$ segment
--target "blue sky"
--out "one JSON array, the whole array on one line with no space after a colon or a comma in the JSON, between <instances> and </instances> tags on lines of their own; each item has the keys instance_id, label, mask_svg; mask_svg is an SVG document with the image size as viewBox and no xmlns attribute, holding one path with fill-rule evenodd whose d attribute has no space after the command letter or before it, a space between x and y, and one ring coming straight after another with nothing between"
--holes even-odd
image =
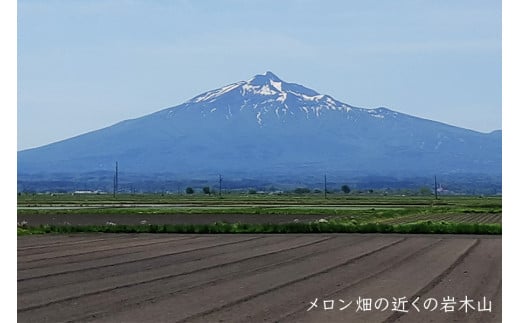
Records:
<instances>
[{"instance_id":1,"label":"blue sky","mask_svg":"<svg viewBox=\"0 0 520 323\"><path fill-rule=\"evenodd\" d=\"M411 0L347 1L273 0L253 1L224 0L218 1L148 1L126 0L89 1L19 0L18 5L18 97L17 150L36 147L110 125L122 120L139 117L183 102L203 92L271 70L285 81L299 83L352 105L367 108L383 106L401 112L483 132L502 129L501 2L492 0L429 1Z\"/></svg>"}]
</instances>

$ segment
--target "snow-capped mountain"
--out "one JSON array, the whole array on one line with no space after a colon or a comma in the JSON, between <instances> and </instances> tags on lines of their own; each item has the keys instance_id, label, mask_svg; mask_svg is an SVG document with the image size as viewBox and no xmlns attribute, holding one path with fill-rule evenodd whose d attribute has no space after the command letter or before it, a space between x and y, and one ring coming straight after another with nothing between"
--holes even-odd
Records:
<instances>
[{"instance_id":1,"label":"snow-capped mountain","mask_svg":"<svg viewBox=\"0 0 520 323\"><path fill-rule=\"evenodd\" d=\"M256 122L260 127L280 123L284 123L292 119L304 118L309 119L317 119L328 111L337 111L350 112L354 110L365 113L377 118L384 118L381 109L359 109L338 101L327 95L320 94L313 90L294 83L286 83L271 72L266 72L265 74L257 75L249 81L243 81L231 84L218 89L206 92L188 101L184 105L172 108L166 111L172 116L185 110L197 109L201 117L205 118L212 114L229 120L233 118L233 114L246 113L255 115ZM347 115L353 117L355 113Z\"/></svg>"},{"instance_id":2,"label":"snow-capped mountain","mask_svg":"<svg viewBox=\"0 0 520 323\"><path fill-rule=\"evenodd\" d=\"M281 174L299 176L303 174L344 173L388 175L425 175L445 173L458 173L501 174L501 131L485 134L396 112L385 108L365 109L351 106L298 84L285 82L269 71L246 81L237 82L199 95L178 106L167 108L140 118L123 121L112 126L48 145L18 152L18 174L57 173L83 173L101 170L112 170L117 160L121 169L140 174L169 173L184 177L220 173L236 176L258 177Z\"/></svg>"}]
</instances>

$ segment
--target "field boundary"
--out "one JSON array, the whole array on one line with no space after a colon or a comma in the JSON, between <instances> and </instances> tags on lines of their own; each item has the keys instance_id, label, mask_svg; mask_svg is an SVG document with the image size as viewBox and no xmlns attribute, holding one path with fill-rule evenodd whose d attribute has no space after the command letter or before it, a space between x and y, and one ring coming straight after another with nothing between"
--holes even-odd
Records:
<instances>
[{"instance_id":1,"label":"field boundary","mask_svg":"<svg viewBox=\"0 0 520 323\"><path fill-rule=\"evenodd\" d=\"M422 234L471 234L500 235L502 231L502 224L492 223L463 223L422 221L413 223L398 224L376 223L363 223L359 224L326 222L271 224L250 224L218 222L213 224L167 224L159 225L155 224L143 225L57 225L25 226L18 227L18 235L56 233L77 233L84 232L123 233L182 233L213 234L217 233L228 234L253 233L399 233Z\"/></svg>"}]
</instances>

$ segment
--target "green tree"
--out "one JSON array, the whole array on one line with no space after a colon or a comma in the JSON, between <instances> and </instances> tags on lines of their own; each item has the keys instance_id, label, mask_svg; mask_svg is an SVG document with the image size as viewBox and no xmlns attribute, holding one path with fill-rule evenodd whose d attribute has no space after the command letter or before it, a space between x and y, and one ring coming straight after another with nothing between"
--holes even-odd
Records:
<instances>
[{"instance_id":1,"label":"green tree","mask_svg":"<svg viewBox=\"0 0 520 323\"><path fill-rule=\"evenodd\" d=\"M187 187L186 190L186 194L189 194L190 195L194 193L194 192L193 188L189 187Z\"/></svg>"},{"instance_id":2,"label":"green tree","mask_svg":"<svg viewBox=\"0 0 520 323\"><path fill-rule=\"evenodd\" d=\"M428 187L421 187L419 191L419 194L424 196L429 195L433 194L432 193L432 190Z\"/></svg>"},{"instance_id":3,"label":"green tree","mask_svg":"<svg viewBox=\"0 0 520 323\"><path fill-rule=\"evenodd\" d=\"M297 194L304 194L312 192L309 190L311 189L305 188L297 188L293 191Z\"/></svg>"},{"instance_id":4,"label":"green tree","mask_svg":"<svg viewBox=\"0 0 520 323\"><path fill-rule=\"evenodd\" d=\"M350 193L351 190L349 186L347 185L342 185L341 187L341 191L342 191L346 194Z\"/></svg>"},{"instance_id":5,"label":"green tree","mask_svg":"<svg viewBox=\"0 0 520 323\"><path fill-rule=\"evenodd\" d=\"M207 187L203 187L203 192L204 194L208 194L209 196L210 192L211 194L210 187L206 186Z\"/></svg>"}]
</instances>

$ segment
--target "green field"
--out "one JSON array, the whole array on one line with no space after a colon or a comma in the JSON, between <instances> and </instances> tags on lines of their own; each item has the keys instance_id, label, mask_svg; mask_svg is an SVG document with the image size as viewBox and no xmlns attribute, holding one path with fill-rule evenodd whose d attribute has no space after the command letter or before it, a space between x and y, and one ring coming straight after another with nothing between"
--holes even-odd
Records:
<instances>
[{"instance_id":1,"label":"green field","mask_svg":"<svg viewBox=\"0 0 520 323\"><path fill-rule=\"evenodd\" d=\"M329 194L326 199L323 194L286 194L282 195L238 194L227 194L222 196L194 195L165 195L157 194L113 195L31 194L18 195L18 216L29 215L77 215L115 214L136 215L173 214L180 215L229 214L244 215L244 222L247 222L247 216L278 215L283 216L314 215L326 217L328 223L296 223L255 225L244 223L237 224L247 227L238 227L228 223L215 223L212 227L205 224L198 227L167 226L134 228L130 226L116 227L91 226L60 228L20 228L19 232L62 232L91 231L114 232L113 230L143 232L279 232L397 232L438 233L501 233L502 203L501 197L449 196L442 196L437 199L432 196L389 196L377 195L355 196L343 194Z\"/></svg>"}]
</instances>

